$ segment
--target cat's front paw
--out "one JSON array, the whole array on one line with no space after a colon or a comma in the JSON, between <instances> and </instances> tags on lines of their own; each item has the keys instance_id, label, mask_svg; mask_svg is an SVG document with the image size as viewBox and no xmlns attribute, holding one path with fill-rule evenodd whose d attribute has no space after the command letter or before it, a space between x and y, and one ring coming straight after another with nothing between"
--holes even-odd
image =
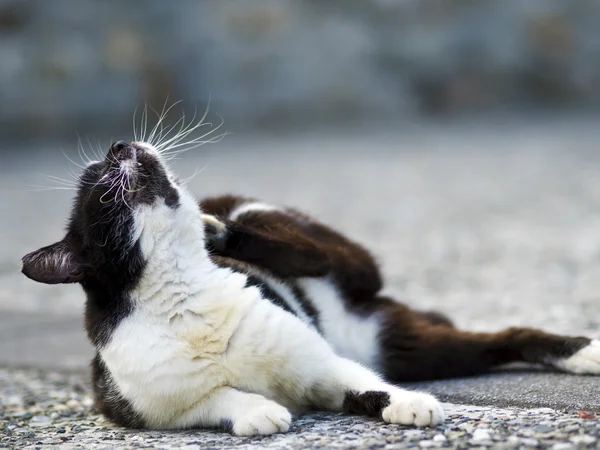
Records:
<instances>
[{"instance_id":1,"label":"cat's front paw","mask_svg":"<svg viewBox=\"0 0 600 450\"><path fill-rule=\"evenodd\" d=\"M390 405L385 408L382 412L382 418L387 423L406 425L413 425L421 427L437 425L445 420L445 414L439 402L432 396L428 394L413 392L403 392L403 393L392 395L390 399Z\"/></svg>"},{"instance_id":2,"label":"cat's front paw","mask_svg":"<svg viewBox=\"0 0 600 450\"><path fill-rule=\"evenodd\" d=\"M240 436L267 435L288 431L291 423L292 417L289 411L284 407L273 402L268 403L257 407L236 420L233 424L233 433Z\"/></svg>"},{"instance_id":3,"label":"cat's front paw","mask_svg":"<svg viewBox=\"0 0 600 450\"><path fill-rule=\"evenodd\" d=\"M214 251L220 252L224 249L227 236L227 226L214 216L207 214L202 214L201 217L205 227L205 236L208 246Z\"/></svg>"},{"instance_id":4,"label":"cat's front paw","mask_svg":"<svg viewBox=\"0 0 600 450\"><path fill-rule=\"evenodd\" d=\"M578 374L600 374L600 340L593 340L587 345L579 350L570 357L558 361L554 364L559 368L571 373Z\"/></svg>"}]
</instances>

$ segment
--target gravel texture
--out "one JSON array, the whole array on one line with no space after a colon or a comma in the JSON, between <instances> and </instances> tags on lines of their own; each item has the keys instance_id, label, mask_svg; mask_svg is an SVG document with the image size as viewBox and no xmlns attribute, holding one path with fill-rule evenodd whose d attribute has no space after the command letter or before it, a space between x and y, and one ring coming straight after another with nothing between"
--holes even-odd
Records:
<instances>
[{"instance_id":1,"label":"gravel texture","mask_svg":"<svg viewBox=\"0 0 600 450\"><path fill-rule=\"evenodd\" d=\"M327 413L316 413L296 418L289 433L265 437L242 438L219 432L207 431L141 431L124 429L112 426L94 410L85 375L22 369L0 369L0 388L3 394L0 401L0 448L41 449L59 446L61 450L80 449L137 448L183 448L188 450L218 448L270 448L274 449L321 448L331 449L338 448L489 448L550 448L556 450L580 448L597 448L600 436L600 423L594 414L580 413L562 413L548 408L534 409L508 409L444 404L449 417L444 424L432 429L420 429L384 424L375 420L361 417Z\"/></svg>"}]
</instances>

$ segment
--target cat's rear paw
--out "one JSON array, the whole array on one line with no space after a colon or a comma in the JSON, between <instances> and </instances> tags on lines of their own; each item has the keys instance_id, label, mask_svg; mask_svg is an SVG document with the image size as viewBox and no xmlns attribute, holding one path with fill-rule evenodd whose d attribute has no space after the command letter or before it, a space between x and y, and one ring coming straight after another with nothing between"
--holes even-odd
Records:
<instances>
[{"instance_id":1,"label":"cat's rear paw","mask_svg":"<svg viewBox=\"0 0 600 450\"><path fill-rule=\"evenodd\" d=\"M445 420L445 414L439 402L432 395L413 392L405 392L400 394L392 395L390 405L385 408L382 412L382 418L387 423L407 425L413 425L421 427L437 425Z\"/></svg>"},{"instance_id":2,"label":"cat's rear paw","mask_svg":"<svg viewBox=\"0 0 600 450\"><path fill-rule=\"evenodd\" d=\"M589 344L579 350L570 357L558 361L554 364L559 368L574 374L600 374L600 340L592 340Z\"/></svg>"},{"instance_id":3,"label":"cat's rear paw","mask_svg":"<svg viewBox=\"0 0 600 450\"><path fill-rule=\"evenodd\" d=\"M269 402L254 409L238 419L233 424L233 433L240 436L263 435L268 435L276 433L288 431L292 418L290 412L284 407L273 402Z\"/></svg>"}]
</instances>

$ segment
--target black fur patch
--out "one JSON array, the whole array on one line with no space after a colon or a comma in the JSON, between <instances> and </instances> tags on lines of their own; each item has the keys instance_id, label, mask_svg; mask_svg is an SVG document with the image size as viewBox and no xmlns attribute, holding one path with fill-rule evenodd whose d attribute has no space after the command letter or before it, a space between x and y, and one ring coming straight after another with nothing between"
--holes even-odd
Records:
<instances>
[{"instance_id":1,"label":"black fur patch","mask_svg":"<svg viewBox=\"0 0 600 450\"><path fill-rule=\"evenodd\" d=\"M219 429L226 433L233 433L233 421L229 419L223 419L221 422Z\"/></svg>"},{"instance_id":2,"label":"black fur patch","mask_svg":"<svg viewBox=\"0 0 600 450\"><path fill-rule=\"evenodd\" d=\"M300 304L303 310L307 316L311 318L316 328L320 331L319 318L318 312L310 299L306 295L304 291L297 285L294 282L291 286L294 295Z\"/></svg>"},{"instance_id":3,"label":"black fur patch","mask_svg":"<svg viewBox=\"0 0 600 450\"><path fill-rule=\"evenodd\" d=\"M110 373L102 361L98 354L92 361L92 384L96 407L112 422L120 426L139 429L144 428L145 425L143 420L138 413L136 413L131 404L120 394L111 378Z\"/></svg>"},{"instance_id":4,"label":"black fur patch","mask_svg":"<svg viewBox=\"0 0 600 450\"><path fill-rule=\"evenodd\" d=\"M343 403L343 411L347 413L377 417L381 418L382 412L390 403L390 398L388 392L378 391L367 391L361 394L355 391L347 391Z\"/></svg>"},{"instance_id":5,"label":"black fur patch","mask_svg":"<svg viewBox=\"0 0 600 450\"><path fill-rule=\"evenodd\" d=\"M253 275L247 275L246 287L255 286L259 288L264 298L268 299L272 303L288 312L296 315L295 311L289 306L285 299L276 292L271 288L257 276Z\"/></svg>"}]
</instances>

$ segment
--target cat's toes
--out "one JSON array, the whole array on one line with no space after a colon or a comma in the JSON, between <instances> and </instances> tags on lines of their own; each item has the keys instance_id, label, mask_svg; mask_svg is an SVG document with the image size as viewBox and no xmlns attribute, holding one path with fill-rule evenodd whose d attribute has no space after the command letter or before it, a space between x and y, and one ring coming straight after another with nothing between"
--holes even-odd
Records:
<instances>
[{"instance_id":1,"label":"cat's toes","mask_svg":"<svg viewBox=\"0 0 600 450\"><path fill-rule=\"evenodd\" d=\"M588 345L579 350L570 357L558 361L554 364L559 368L574 374L600 374L600 340L592 340Z\"/></svg>"},{"instance_id":2,"label":"cat's toes","mask_svg":"<svg viewBox=\"0 0 600 450\"><path fill-rule=\"evenodd\" d=\"M216 236L225 232L226 228L225 224L212 215L208 214L202 214L201 217L204 223L205 227L205 233L209 236Z\"/></svg>"},{"instance_id":3,"label":"cat's toes","mask_svg":"<svg viewBox=\"0 0 600 450\"><path fill-rule=\"evenodd\" d=\"M284 407L273 402L260 406L236 420L233 424L233 433L240 436L263 435L268 435L276 433L288 431L292 418L290 412Z\"/></svg>"},{"instance_id":4,"label":"cat's toes","mask_svg":"<svg viewBox=\"0 0 600 450\"><path fill-rule=\"evenodd\" d=\"M408 392L397 395L393 395L391 399L391 404L382 411L382 418L386 423L390 423L406 425L413 425L421 427L430 426L434 426L445 420L445 414L439 402L432 395L420 393Z\"/></svg>"}]
</instances>

